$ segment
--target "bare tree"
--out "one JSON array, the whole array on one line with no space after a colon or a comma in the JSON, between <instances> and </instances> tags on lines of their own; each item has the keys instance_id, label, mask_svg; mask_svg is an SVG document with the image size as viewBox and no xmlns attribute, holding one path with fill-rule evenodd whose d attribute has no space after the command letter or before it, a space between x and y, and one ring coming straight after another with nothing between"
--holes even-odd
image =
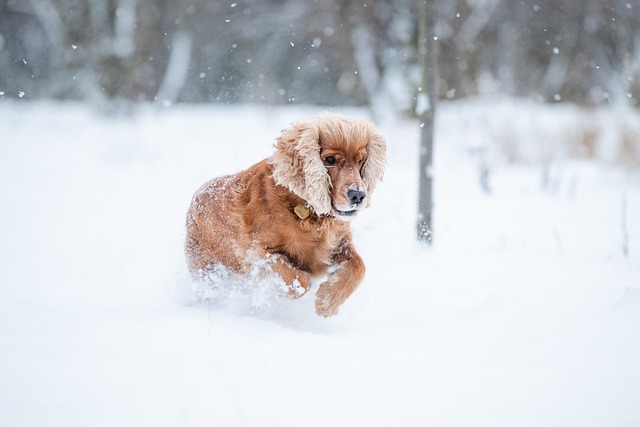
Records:
<instances>
[{"instance_id":1,"label":"bare tree","mask_svg":"<svg viewBox=\"0 0 640 427\"><path fill-rule=\"evenodd\" d=\"M346 0L233 0L0 0L0 96L24 99L47 98L83 99L98 102L157 100L164 102L244 102L374 106L380 116L390 113L411 113L415 86L421 84L415 58L428 52L429 37L420 36L425 49L420 53L416 43L419 9L432 7L434 12L421 14L434 19L438 36L438 95L452 99L490 92L527 97L549 102L573 102L585 104L622 103L640 108L640 6L630 0L531 0L451 0L438 2L437 21L434 1L396 0L374 0L353 3Z\"/></svg>"},{"instance_id":2,"label":"bare tree","mask_svg":"<svg viewBox=\"0 0 640 427\"><path fill-rule=\"evenodd\" d=\"M436 86L437 78L437 50L435 30L436 16L435 0L419 0L418 53L422 74L421 86L418 91L416 112L420 120L421 132L419 175L419 185L417 235L419 242L432 243L432 230L433 196L432 192L433 178L432 170L433 156L433 140L437 90Z\"/></svg>"}]
</instances>

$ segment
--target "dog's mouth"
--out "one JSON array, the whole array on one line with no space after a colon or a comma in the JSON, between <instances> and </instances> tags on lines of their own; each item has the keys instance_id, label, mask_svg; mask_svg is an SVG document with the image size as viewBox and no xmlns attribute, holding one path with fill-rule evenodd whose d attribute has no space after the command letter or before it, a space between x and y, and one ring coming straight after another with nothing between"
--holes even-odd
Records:
<instances>
[{"instance_id":1,"label":"dog's mouth","mask_svg":"<svg viewBox=\"0 0 640 427\"><path fill-rule=\"evenodd\" d=\"M358 208L354 208L347 210L341 210L334 207L333 206L334 213L335 211L335 216L340 217L352 217L356 216L358 212Z\"/></svg>"}]
</instances>

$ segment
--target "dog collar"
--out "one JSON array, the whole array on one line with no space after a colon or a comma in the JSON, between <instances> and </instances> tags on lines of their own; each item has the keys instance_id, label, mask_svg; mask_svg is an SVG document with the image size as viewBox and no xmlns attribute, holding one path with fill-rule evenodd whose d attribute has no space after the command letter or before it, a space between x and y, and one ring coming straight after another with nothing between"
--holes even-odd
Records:
<instances>
[{"instance_id":1,"label":"dog collar","mask_svg":"<svg viewBox=\"0 0 640 427\"><path fill-rule=\"evenodd\" d=\"M304 205L300 204L296 205L294 209L294 213L302 220L306 219L310 214L311 213L309 208Z\"/></svg>"}]
</instances>

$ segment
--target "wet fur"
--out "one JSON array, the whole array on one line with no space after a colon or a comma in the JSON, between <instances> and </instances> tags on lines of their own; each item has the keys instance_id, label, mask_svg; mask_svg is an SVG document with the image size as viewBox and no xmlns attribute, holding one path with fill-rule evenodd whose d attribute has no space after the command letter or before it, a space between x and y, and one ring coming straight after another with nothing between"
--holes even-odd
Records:
<instances>
[{"instance_id":1,"label":"wet fur","mask_svg":"<svg viewBox=\"0 0 640 427\"><path fill-rule=\"evenodd\" d=\"M386 152L386 141L370 122L326 114L309 123L296 124L282 132L275 145L276 151L272 156L234 175L213 179L202 186L194 196L187 215L186 253L189 269L195 275L219 265L241 274L249 273L257 267L277 273L286 285L288 297L297 298L309 292L311 278L328 276L316 293L316 313L325 317L337 314L340 305L357 289L365 273L365 265L353 246L349 222L345 215L353 215L368 205L375 186L383 177ZM348 195L350 190L357 190L366 195L362 203L354 204ZM310 216L302 220L293 210L299 205L307 206ZM327 155L336 159L336 165L327 165Z\"/></svg>"}]
</instances>

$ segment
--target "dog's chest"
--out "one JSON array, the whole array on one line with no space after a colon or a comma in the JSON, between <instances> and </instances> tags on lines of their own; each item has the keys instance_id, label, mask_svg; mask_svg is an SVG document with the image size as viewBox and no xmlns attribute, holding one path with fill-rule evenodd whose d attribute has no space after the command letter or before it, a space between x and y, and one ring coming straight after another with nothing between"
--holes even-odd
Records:
<instances>
[{"instance_id":1,"label":"dog's chest","mask_svg":"<svg viewBox=\"0 0 640 427\"><path fill-rule=\"evenodd\" d=\"M313 274L322 274L331 263L332 257L338 249L343 238L344 233L341 227L332 227L328 224L320 223L319 224L309 223L297 228L287 235L286 249L285 250L294 261L303 269Z\"/></svg>"}]
</instances>

